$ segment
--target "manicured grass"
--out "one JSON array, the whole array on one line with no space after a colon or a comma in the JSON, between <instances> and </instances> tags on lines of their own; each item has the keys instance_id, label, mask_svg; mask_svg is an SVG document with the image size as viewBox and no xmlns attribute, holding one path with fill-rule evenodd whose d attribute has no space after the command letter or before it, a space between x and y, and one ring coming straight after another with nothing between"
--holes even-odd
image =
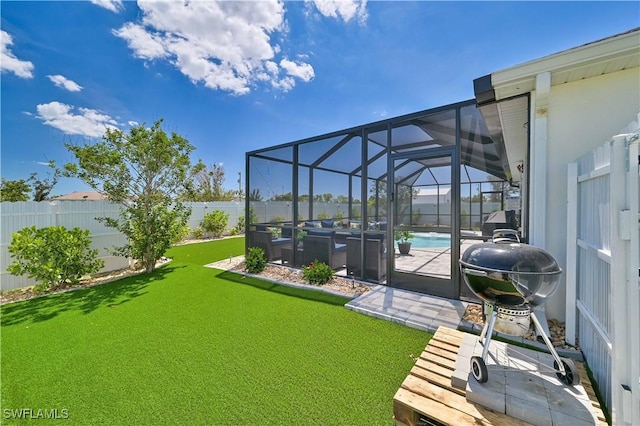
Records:
<instances>
[{"instance_id":1,"label":"manicured grass","mask_svg":"<svg viewBox=\"0 0 640 426\"><path fill-rule=\"evenodd\" d=\"M6 409L59 410L68 409L66 424L278 424L392 425L392 397L412 366L411 354L418 355L428 342L430 335L395 324L359 315L344 308L345 298L285 287L201 266L243 252L243 238L176 247L167 254L175 259L149 276L137 276L94 288L55 295L2 307L1 364L1 423L8 424Z\"/></svg>"}]
</instances>

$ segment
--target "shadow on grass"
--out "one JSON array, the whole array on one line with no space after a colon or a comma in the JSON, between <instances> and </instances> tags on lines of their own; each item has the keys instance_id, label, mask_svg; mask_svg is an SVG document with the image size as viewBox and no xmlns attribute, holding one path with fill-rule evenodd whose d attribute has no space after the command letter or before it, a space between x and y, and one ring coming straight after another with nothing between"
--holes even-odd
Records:
<instances>
[{"instance_id":1,"label":"shadow on grass","mask_svg":"<svg viewBox=\"0 0 640 426\"><path fill-rule=\"evenodd\" d=\"M64 292L2 306L1 325L5 326L31 322L40 322L49 320L64 312L79 311L84 314L88 314L102 307L116 307L124 304L147 293L146 288L151 283L163 280L166 275L179 268L183 268L187 266L166 265L157 269L151 274L141 274L125 278L97 286Z\"/></svg>"},{"instance_id":2,"label":"shadow on grass","mask_svg":"<svg viewBox=\"0 0 640 426\"><path fill-rule=\"evenodd\" d=\"M219 278L228 281L249 286L260 289L288 296L339 306L342 306L349 302L350 298L335 295L320 291L286 286L252 277L245 277L244 275L227 271L222 271L216 275Z\"/></svg>"}]
</instances>

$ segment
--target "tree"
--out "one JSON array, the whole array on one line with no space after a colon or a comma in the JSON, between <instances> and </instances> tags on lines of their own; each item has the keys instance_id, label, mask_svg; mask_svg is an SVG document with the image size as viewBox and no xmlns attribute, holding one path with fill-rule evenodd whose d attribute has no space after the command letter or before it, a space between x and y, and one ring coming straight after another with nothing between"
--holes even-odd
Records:
<instances>
[{"instance_id":1,"label":"tree","mask_svg":"<svg viewBox=\"0 0 640 426\"><path fill-rule=\"evenodd\" d=\"M18 180L7 180L2 178L0 185L0 201L16 202L29 200L29 193L31 189L29 185L26 180L22 179Z\"/></svg>"},{"instance_id":2,"label":"tree","mask_svg":"<svg viewBox=\"0 0 640 426\"><path fill-rule=\"evenodd\" d=\"M293 199L293 194L290 192L287 193L278 195L274 195L272 198L273 201L292 201Z\"/></svg>"},{"instance_id":3,"label":"tree","mask_svg":"<svg viewBox=\"0 0 640 426\"><path fill-rule=\"evenodd\" d=\"M0 188L0 201L28 201L30 192L33 190L33 201L44 201L48 199L53 187L57 184L60 174L60 170L56 169L54 161L50 161L49 165L54 171L53 176L49 175L45 178L41 180L36 172L32 173L28 179L12 180L3 179Z\"/></svg>"},{"instance_id":4,"label":"tree","mask_svg":"<svg viewBox=\"0 0 640 426\"><path fill-rule=\"evenodd\" d=\"M252 201L258 201L258 202L263 200L263 197L261 193L259 188L255 188L253 189L252 189L249 195L249 200Z\"/></svg>"},{"instance_id":5,"label":"tree","mask_svg":"<svg viewBox=\"0 0 640 426\"><path fill-rule=\"evenodd\" d=\"M501 180L496 180L496 177L488 174L487 178L494 192L490 196L490 201L495 202L500 202L502 198L499 193L502 193L504 197L511 195L517 194L519 191L519 189L511 186L509 182Z\"/></svg>"},{"instance_id":6,"label":"tree","mask_svg":"<svg viewBox=\"0 0 640 426\"><path fill-rule=\"evenodd\" d=\"M140 260L147 273L154 271L157 260L161 258L187 222L190 212L178 199L183 195L191 176L190 153L195 149L187 140L174 132L170 138L161 128L162 118L149 129L144 124L131 128L127 134L118 129L108 129L100 142L90 145L64 144L75 156L77 163L69 163L64 166L65 176L77 177L96 190L106 195L108 200L123 205L119 219L109 218L96 218L101 222L118 230L128 237L127 244L114 250L116 254Z\"/></svg>"},{"instance_id":7,"label":"tree","mask_svg":"<svg viewBox=\"0 0 640 426\"><path fill-rule=\"evenodd\" d=\"M187 196L188 199L194 201L232 201L237 194L237 191L231 190L224 190L223 186L225 173L223 167L218 164L213 164L209 169L201 160L193 167L193 175L192 188L189 189Z\"/></svg>"},{"instance_id":8,"label":"tree","mask_svg":"<svg viewBox=\"0 0 640 426\"><path fill-rule=\"evenodd\" d=\"M54 187L57 183L60 175L60 170L56 169L54 163L50 161L49 166L54 169L53 175L49 181L49 177L42 179L38 178L38 173L31 173L30 177L28 181L32 182L33 188L33 201L44 201L48 199L50 194Z\"/></svg>"}]
</instances>

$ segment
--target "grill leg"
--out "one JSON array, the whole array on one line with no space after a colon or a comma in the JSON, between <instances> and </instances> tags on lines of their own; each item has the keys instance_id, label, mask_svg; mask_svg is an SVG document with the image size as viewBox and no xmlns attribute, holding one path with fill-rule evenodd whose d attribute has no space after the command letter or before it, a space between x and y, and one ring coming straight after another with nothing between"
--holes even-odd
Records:
<instances>
[{"instance_id":1,"label":"grill leg","mask_svg":"<svg viewBox=\"0 0 640 426\"><path fill-rule=\"evenodd\" d=\"M566 375L566 371L562 361L559 356L553 345L549 339L537 317L533 309L530 314L531 318L533 321L538 334L542 337L550 352L557 364L559 370L562 375Z\"/></svg>"},{"instance_id":2,"label":"grill leg","mask_svg":"<svg viewBox=\"0 0 640 426\"><path fill-rule=\"evenodd\" d=\"M485 324L479 338L479 342L483 345L482 359L486 361L487 356L492 335L495 322L497 316L497 312L492 304L487 304L487 317L489 317L489 321L485 323Z\"/></svg>"}]
</instances>

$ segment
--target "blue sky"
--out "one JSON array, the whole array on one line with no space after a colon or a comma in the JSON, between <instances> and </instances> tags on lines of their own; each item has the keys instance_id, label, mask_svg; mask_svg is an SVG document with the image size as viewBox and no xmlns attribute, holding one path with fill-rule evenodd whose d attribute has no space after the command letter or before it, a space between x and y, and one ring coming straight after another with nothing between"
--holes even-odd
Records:
<instances>
[{"instance_id":1,"label":"blue sky","mask_svg":"<svg viewBox=\"0 0 640 426\"><path fill-rule=\"evenodd\" d=\"M49 169L43 164L52 159L60 164L73 160L63 144L90 142L103 135L106 125L127 130L132 123L150 123L163 117L165 131L177 131L196 147L192 160L223 164L229 189L236 188L237 172L244 172L244 152L472 98L475 78L640 26L639 2L383 2L371 1L223 2L201 1L157 2L122 2L115 0L53 2L1 1L0 8L2 36L1 79L1 176L8 179L26 179L32 171L45 177ZM88 188L79 181L63 179L54 190L55 195Z\"/></svg>"}]
</instances>

